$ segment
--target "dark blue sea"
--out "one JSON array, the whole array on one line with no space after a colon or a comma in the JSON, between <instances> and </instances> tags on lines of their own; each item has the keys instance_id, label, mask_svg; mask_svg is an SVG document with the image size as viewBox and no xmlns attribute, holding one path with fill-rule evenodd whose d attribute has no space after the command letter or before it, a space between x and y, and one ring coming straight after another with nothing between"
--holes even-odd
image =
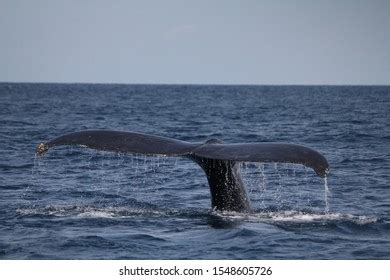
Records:
<instances>
[{"instance_id":1,"label":"dark blue sea","mask_svg":"<svg viewBox=\"0 0 390 280\"><path fill-rule=\"evenodd\" d=\"M390 259L390 86L256 86L57 84L0 83L0 258L5 259ZM148 133L193 142L202 142L214 137L229 143L264 142L282 142L306 145L322 153L329 160L331 170L326 183L310 169L299 165L277 163L241 163L241 169L252 204L252 213L217 212L211 210L210 194L206 177L200 167L185 158L117 154L78 147L57 147L42 157L35 156L35 145L57 136L83 129L110 129Z\"/></svg>"}]
</instances>

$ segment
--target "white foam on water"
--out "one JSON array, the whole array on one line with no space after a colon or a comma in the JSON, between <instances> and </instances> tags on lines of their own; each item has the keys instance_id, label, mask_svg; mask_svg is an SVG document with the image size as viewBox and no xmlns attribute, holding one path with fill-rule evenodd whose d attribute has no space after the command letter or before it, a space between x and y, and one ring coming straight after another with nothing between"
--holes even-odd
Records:
<instances>
[{"instance_id":1,"label":"white foam on water","mask_svg":"<svg viewBox=\"0 0 390 280\"><path fill-rule=\"evenodd\" d=\"M224 212L213 212L218 216L229 219L247 222L253 222L257 223L262 222L268 223L279 222L303 223L322 222L351 222L359 225L363 225L367 224L376 223L378 219L374 217L353 215L354 214L334 213L308 213L300 211L288 210L286 211L268 211L253 213Z\"/></svg>"},{"instance_id":2,"label":"white foam on water","mask_svg":"<svg viewBox=\"0 0 390 280\"><path fill-rule=\"evenodd\" d=\"M92 211L82 212L78 214L77 213L77 217L86 218L113 218L117 216L115 214L111 212L95 210L90 210Z\"/></svg>"},{"instance_id":3,"label":"white foam on water","mask_svg":"<svg viewBox=\"0 0 390 280\"><path fill-rule=\"evenodd\" d=\"M301 211L291 210L283 211L264 211L253 213L244 213L228 211L213 211L211 214L231 221L257 223L278 223L282 222L287 223L317 223L340 222L350 222L359 225L363 225L375 223L379 220L375 217L342 213L309 213ZM168 216L176 215L180 212L170 210L158 209L149 209L133 207L116 207L112 206L108 207L78 206L48 206L44 207L38 207L21 209L17 209L17 213L24 215L48 215L63 218L97 218L114 219L127 218L136 216L147 217L159 217L163 219Z\"/></svg>"},{"instance_id":4,"label":"white foam on water","mask_svg":"<svg viewBox=\"0 0 390 280\"><path fill-rule=\"evenodd\" d=\"M46 207L37 207L33 208L17 209L16 212L22 215L48 215L57 217L94 218L126 218L136 216L143 216L147 217L154 216L161 216L168 215L168 212L161 210L157 210L141 208L113 207L102 207L80 206L48 206Z\"/></svg>"}]
</instances>

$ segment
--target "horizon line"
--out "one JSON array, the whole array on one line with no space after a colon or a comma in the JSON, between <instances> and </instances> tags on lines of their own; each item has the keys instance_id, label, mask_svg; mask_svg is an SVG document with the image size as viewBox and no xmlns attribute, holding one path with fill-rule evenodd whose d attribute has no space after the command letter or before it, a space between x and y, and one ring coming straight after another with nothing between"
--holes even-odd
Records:
<instances>
[{"instance_id":1,"label":"horizon line","mask_svg":"<svg viewBox=\"0 0 390 280\"><path fill-rule=\"evenodd\" d=\"M283 84L275 84L269 83L271 84L263 83L265 84L247 83L230 83L232 84L226 83L170 83L148 82L150 83L140 82L133 82L135 83L129 82L130 83L122 82L56 82L50 81L52 82L34 81L0 81L0 84L64 84L75 85L79 84L102 85L145 85L168 86L390 86L390 84L345 84L319 84L321 83L315 84L316 83L310 84L306 83L298 84L300 83L294 84L295 83L287 84L289 83Z\"/></svg>"}]
</instances>

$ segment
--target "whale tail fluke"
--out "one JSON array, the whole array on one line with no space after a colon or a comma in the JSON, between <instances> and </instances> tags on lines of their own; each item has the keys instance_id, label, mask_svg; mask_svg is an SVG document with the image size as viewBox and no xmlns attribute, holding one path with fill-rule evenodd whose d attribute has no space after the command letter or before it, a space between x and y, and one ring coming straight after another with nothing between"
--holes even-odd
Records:
<instances>
[{"instance_id":1,"label":"whale tail fluke","mask_svg":"<svg viewBox=\"0 0 390 280\"><path fill-rule=\"evenodd\" d=\"M258 143L226 144L219 140L213 139L209 140L204 143L193 143L157 136L138 133L106 130L86 130L62 135L47 142L39 144L36 149L37 154L42 155L52 148L65 145L81 146L93 149L121 153L172 156L182 156L190 158L200 166L206 174L209 184L213 209L227 211L250 211L250 202L241 178L237 162L278 162L302 164L312 168L320 177L325 177L329 170L328 162L320 153L310 148L301 145L277 143Z\"/></svg>"},{"instance_id":2,"label":"whale tail fluke","mask_svg":"<svg viewBox=\"0 0 390 280\"><path fill-rule=\"evenodd\" d=\"M329 171L329 166L325 157L318 152L310 148L301 145L280 143L254 143L226 144L219 140L212 139L204 143L192 143L159 136L131 132L104 130L86 130L63 135L44 143L39 144L36 149L37 154L42 155L52 148L59 146L67 145L80 146L98 150L110 151L120 153L173 156L194 156L218 160L244 162L274 162L302 164L313 169L319 176L324 177Z\"/></svg>"}]
</instances>

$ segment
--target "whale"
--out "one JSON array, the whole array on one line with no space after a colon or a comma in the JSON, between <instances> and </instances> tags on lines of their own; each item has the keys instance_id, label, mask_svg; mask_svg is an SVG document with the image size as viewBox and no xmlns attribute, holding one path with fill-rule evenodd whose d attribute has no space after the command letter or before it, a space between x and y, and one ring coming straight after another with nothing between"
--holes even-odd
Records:
<instances>
[{"instance_id":1,"label":"whale","mask_svg":"<svg viewBox=\"0 0 390 280\"><path fill-rule=\"evenodd\" d=\"M267 162L300 164L309 167L320 177L325 177L329 172L329 164L325 157L316 150L302 145L294 144L269 142L247 143L226 143L218 139L210 139L201 143L195 143L159 136L135 132L108 130L83 130L62 135L45 142L36 145L36 154L42 156L50 149L60 146L78 146L97 150L108 151L116 153L170 156L177 156L189 158L201 167L207 178L211 196L211 206L213 210L222 211L248 212L251 210L250 201L240 173L240 162Z\"/></svg>"}]
</instances>

